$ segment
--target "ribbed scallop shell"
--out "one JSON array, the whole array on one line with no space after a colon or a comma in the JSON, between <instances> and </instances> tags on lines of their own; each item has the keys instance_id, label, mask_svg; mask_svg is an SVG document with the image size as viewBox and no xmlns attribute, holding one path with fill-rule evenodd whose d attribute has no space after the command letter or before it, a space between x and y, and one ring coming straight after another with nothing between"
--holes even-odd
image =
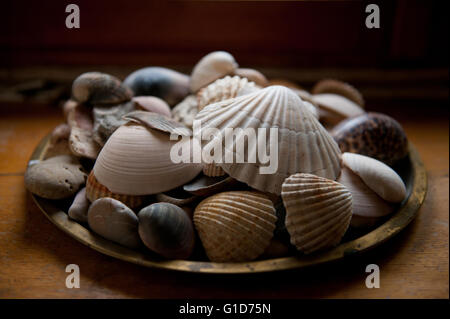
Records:
<instances>
[{"instance_id":1,"label":"ribbed scallop shell","mask_svg":"<svg viewBox=\"0 0 450 319\"><path fill-rule=\"evenodd\" d=\"M170 157L171 148L177 143L187 143L191 144L189 140L179 142L170 140L170 134L159 130L129 123L118 128L110 137L100 153L94 166L93 170L98 181L111 191L118 194L143 195L160 193L183 185L194 178L202 169L201 164L189 163L174 163Z\"/></svg>"},{"instance_id":2,"label":"ribbed scallop shell","mask_svg":"<svg viewBox=\"0 0 450 319\"><path fill-rule=\"evenodd\" d=\"M222 163L217 163L232 177L249 185L258 190L277 194L281 193L281 186L285 178L297 172L311 173L334 180L338 177L340 170L340 151L335 141L307 108L298 96L291 90L282 86L271 86L243 96L209 105L197 114L196 120L201 120L201 128L218 128L222 134L222 140L225 140L225 128L259 129L257 128L266 128L266 140L260 140L268 146L267 153L268 155L271 147L275 152L275 145L270 145L271 128L278 128L278 154L277 158L278 166L275 174L260 174L259 167L268 165L262 164L258 159L257 148L250 144L249 150L244 150L246 159L252 156L256 157L256 163L224 163L226 152L230 152L223 141L222 156ZM203 147L213 141L202 141ZM242 138L244 132L241 132L235 140ZM198 128L194 135L199 134Z\"/></svg>"},{"instance_id":3,"label":"ribbed scallop shell","mask_svg":"<svg viewBox=\"0 0 450 319\"><path fill-rule=\"evenodd\" d=\"M291 242L299 250L308 253L335 246L340 242L348 227L352 216L352 196L349 190L344 186L337 182L310 174L295 174L286 179L283 185L281 194L286 211L286 226L291 238Z\"/></svg>"},{"instance_id":4,"label":"ribbed scallop shell","mask_svg":"<svg viewBox=\"0 0 450 319\"><path fill-rule=\"evenodd\" d=\"M239 96L254 92L261 88L253 82L249 82L247 78L242 78L238 76L227 76L223 78L218 80L203 88L197 93L198 109L200 111L206 106L210 104Z\"/></svg>"},{"instance_id":5,"label":"ribbed scallop shell","mask_svg":"<svg viewBox=\"0 0 450 319\"><path fill-rule=\"evenodd\" d=\"M113 193L106 187L98 182L92 170L88 177L86 184L86 197L91 203L98 199L106 197L112 198L118 200L123 203L127 206L131 208L135 208L140 206L144 203L145 197L143 196L126 195Z\"/></svg>"},{"instance_id":6,"label":"ribbed scallop shell","mask_svg":"<svg viewBox=\"0 0 450 319\"><path fill-rule=\"evenodd\" d=\"M196 208L194 214L194 223L209 259L216 262L236 262L253 260L263 253L268 246L273 235L276 219L275 210L271 200L265 195L261 193L253 191L233 191L216 194L202 201Z\"/></svg>"}]
</instances>

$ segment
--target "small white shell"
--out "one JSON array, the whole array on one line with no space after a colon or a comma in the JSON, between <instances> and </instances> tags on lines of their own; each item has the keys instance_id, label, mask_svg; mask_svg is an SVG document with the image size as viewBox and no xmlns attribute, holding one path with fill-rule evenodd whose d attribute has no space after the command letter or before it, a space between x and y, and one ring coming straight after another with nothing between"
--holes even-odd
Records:
<instances>
[{"instance_id":1,"label":"small white shell","mask_svg":"<svg viewBox=\"0 0 450 319\"><path fill-rule=\"evenodd\" d=\"M390 167L380 161L363 155L352 153L344 153L342 156L343 165L349 168L354 173L360 177L368 187L386 201L394 203L401 203L406 197L406 187L399 175Z\"/></svg>"},{"instance_id":2,"label":"small white shell","mask_svg":"<svg viewBox=\"0 0 450 319\"><path fill-rule=\"evenodd\" d=\"M190 86L191 92L195 93L196 92L210 83L227 75L234 73L238 66L234 58L230 53L223 51L216 51L210 53L202 58L195 66L192 72L190 80Z\"/></svg>"},{"instance_id":3,"label":"small white shell","mask_svg":"<svg viewBox=\"0 0 450 319\"><path fill-rule=\"evenodd\" d=\"M327 248L337 245L341 240L349 226L352 215L352 196L345 186L333 181L313 175L300 173L291 176L284 181L281 195L286 211L286 226L291 238L291 242L299 250L308 253Z\"/></svg>"}]
</instances>

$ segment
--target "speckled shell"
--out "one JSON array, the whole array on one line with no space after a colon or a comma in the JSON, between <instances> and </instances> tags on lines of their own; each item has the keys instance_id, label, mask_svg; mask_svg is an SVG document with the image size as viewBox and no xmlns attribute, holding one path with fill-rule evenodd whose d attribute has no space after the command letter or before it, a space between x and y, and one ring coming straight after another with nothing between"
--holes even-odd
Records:
<instances>
[{"instance_id":1,"label":"speckled shell","mask_svg":"<svg viewBox=\"0 0 450 319\"><path fill-rule=\"evenodd\" d=\"M157 194L183 185L194 178L202 169L201 164L189 163L173 163L170 155L172 146L176 144L181 147L186 142L189 149L192 145L189 138L180 141L170 140L170 134L157 129L147 128L141 125L130 123L118 128L108 140L99 155L93 169L97 180L111 191L118 194L139 195Z\"/></svg>"},{"instance_id":2,"label":"speckled shell","mask_svg":"<svg viewBox=\"0 0 450 319\"><path fill-rule=\"evenodd\" d=\"M253 191L233 191L220 193L210 197L201 202L196 208L194 212L194 223L206 252L209 259L215 262L234 262L249 261L254 259L261 255L269 245L272 238L276 220L275 210L271 201L268 197L261 193Z\"/></svg>"},{"instance_id":3,"label":"speckled shell","mask_svg":"<svg viewBox=\"0 0 450 319\"><path fill-rule=\"evenodd\" d=\"M381 113L368 113L357 117L348 119L338 124L331 132L332 135L338 144L342 152L348 152L362 154L379 160L391 166L408 155L408 141L405 133L401 125L393 118Z\"/></svg>"},{"instance_id":4,"label":"speckled shell","mask_svg":"<svg viewBox=\"0 0 450 319\"><path fill-rule=\"evenodd\" d=\"M106 187L98 182L92 170L88 177L86 184L86 197L91 203L98 199L106 197L112 198L118 200L123 203L127 206L133 209L142 206L145 200L145 196L126 195L122 194L117 194L112 192Z\"/></svg>"},{"instance_id":5,"label":"speckled shell","mask_svg":"<svg viewBox=\"0 0 450 319\"><path fill-rule=\"evenodd\" d=\"M203 174L207 176L214 177L222 176L226 175L225 171L219 166L218 166L214 163L208 163L203 165Z\"/></svg>"},{"instance_id":6,"label":"speckled shell","mask_svg":"<svg viewBox=\"0 0 450 319\"><path fill-rule=\"evenodd\" d=\"M135 109L145 110L146 111L158 113L166 116L170 118L172 116L171 114L171 110L168 104L163 100L157 97L151 96L140 96L132 98L132 101L134 105Z\"/></svg>"},{"instance_id":7,"label":"speckled shell","mask_svg":"<svg viewBox=\"0 0 450 319\"><path fill-rule=\"evenodd\" d=\"M172 110L172 118L177 121L184 124L190 128L192 128L193 123L194 119L198 112L198 106L197 99L196 95L189 95L181 102L175 106Z\"/></svg>"},{"instance_id":8,"label":"speckled shell","mask_svg":"<svg viewBox=\"0 0 450 319\"><path fill-rule=\"evenodd\" d=\"M269 82L265 76L259 71L254 69L246 68L237 68L234 74L240 77L246 78L250 81L254 82L255 84L259 86L264 87L268 86Z\"/></svg>"},{"instance_id":9,"label":"speckled shell","mask_svg":"<svg viewBox=\"0 0 450 319\"><path fill-rule=\"evenodd\" d=\"M281 195L286 211L286 227L290 235L291 242L299 250L308 254L320 250L336 246L341 240L349 226L352 215L352 196L349 190L344 186L337 182L310 174L304 174L300 173L291 176L284 181Z\"/></svg>"},{"instance_id":10,"label":"speckled shell","mask_svg":"<svg viewBox=\"0 0 450 319\"><path fill-rule=\"evenodd\" d=\"M206 106L210 104L239 96L254 92L262 88L258 86L253 82L249 82L247 78L242 78L238 76L227 76L223 78L218 80L199 90L197 94L198 108L199 111L203 109Z\"/></svg>"},{"instance_id":11,"label":"speckled shell","mask_svg":"<svg viewBox=\"0 0 450 319\"><path fill-rule=\"evenodd\" d=\"M125 102L130 100L132 96L132 92L129 88L122 84L120 80L113 76L108 74L97 72L90 72L82 74L74 80L72 87L72 95L75 100L81 103L93 105L117 104Z\"/></svg>"},{"instance_id":12,"label":"speckled shell","mask_svg":"<svg viewBox=\"0 0 450 319\"><path fill-rule=\"evenodd\" d=\"M195 66L191 74L190 83L190 88L191 92L195 93L195 92L218 79L230 74L234 74L238 66L234 58L230 53L223 51L216 51L208 54L201 59Z\"/></svg>"},{"instance_id":13,"label":"speckled shell","mask_svg":"<svg viewBox=\"0 0 450 319\"><path fill-rule=\"evenodd\" d=\"M331 93L321 93L312 95L312 99L322 112L320 115L321 120L323 120L333 125L347 118L353 117L361 115L365 113L364 109L354 102L343 96Z\"/></svg>"},{"instance_id":14,"label":"speckled shell","mask_svg":"<svg viewBox=\"0 0 450 319\"><path fill-rule=\"evenodd\" d=\"M332 79L325 79L316 83L312 90L311 89L312 94L331 93L343 96L347 98L362 107L364 107L364 99L362 95L356 88L349 84L338 80Z\"/></svg>"},{"instance_id":15,"label":"speckled shell","mask_svg":"<svg viewBox=\"0 0 450 319\"><path fill-rule=\"evenodd\" d=\"M382 162L372 158L358 154L350 153L342 153L342 160L343 166L347 167L354 173L359 176L366 185L379 196L385 200L392 203L401 203L407 196L405 184L397 173L391 168Z\"/></svg>"},{"instance_id":16,"label":"speckled shell","mask_svg":"<svg viewBox=\"0 0 450 319\"><path fill-rule=\"evenodd\" d=\"M186 212L179 207L169 203L156 203L142 209L138 214L139 222L139 233L140 237L146 246L153 251L167 258L174 259L187 259L191 254L194 248L195 240L194 228L191 220Z\"/></svg>"},{"instance_id":17,"label":"speckled shell","mask_svg":"<svg viewBox=\"0 0 450 319\"><path fill-rule=\"evenodd\" d=\"M335 180L338 176L340 171L340 151L335 141L307 108L298 96L291 90L282 86L271 86L247 95L209 105L199 112L196 119L201 120L201 128L217 128L221 131L223 140L225 129L229 127L234 128L239 127L243 129L250 128L256 129L278 127L278 166L275 174L260 174L259 166L265 166L259 162L256 147L250 149L253 154L244 149L248 159L254 157L258 163L223 163L229 148L222 147L222 163L216 162L230 176L258 190L280 195L281 186L285 178L297 172L308 172ZM271 131L266 133L266 140L262 142L270 147ZM214 143L210 141L202 141L203 145L209 147L208 143ZM241 131L236 139L237 140L243 136ZM194 132L194 136L199 136L199 132Z\"/></svg>"},{"instance_id":18,"label":"speckled shell","mask_svg":"<svg viewBox=\"0 0 450 319\"><path fill-rule=\"evenodd\" d=\"M173 70L161 67L147 67L138 70L132 73L124 80L124 84L130 87L134 93L135 96L154 96L162 99L172 106L177 104L189 94L189 76L186 75Z\"/></svg>"}]
</instances>

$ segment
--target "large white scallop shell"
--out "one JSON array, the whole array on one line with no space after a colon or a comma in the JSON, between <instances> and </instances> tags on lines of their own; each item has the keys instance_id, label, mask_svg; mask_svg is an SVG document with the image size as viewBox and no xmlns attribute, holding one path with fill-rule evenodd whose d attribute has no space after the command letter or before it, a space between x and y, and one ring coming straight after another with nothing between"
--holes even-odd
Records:
<instances>
[{"instance_id":1,"label":"large white scallop shell","mask_svg":"<svg viewBox=\"0 0 450 319\"><path fill-rule=\"evenodd\" d=\"M116 194L137 195L144 195L160 193L183 185L195 177L202 169L201 164L190 163L173 163L170 156L171 147L178 142L170 140L170 135L166 132L138 125L132 125L128 124L120 127L111 135L99 155L93 169L95 176L100 183ZM186 143L191 143L187 138Z\"/></svg>"},{"instance_id":2,"label":"large white scallop shell","mask_svg":"<svg viewBox=\"0 0 450 319\"><path fill-rule=\"evenodd\" d=\"M285 178L297 172L311 173L334 180L340 175L340 151L336 143L330 135L293 91L283 86L270 86L250 94L209 105L197 114L196 120L201 120L201 128L218 128L222 135L212 141L202 141L203 146L214 148L208 143L217 143L222 144L222 162L216 160L216 164L223 168L225 172L234 178L247 184L258 190L277 194L281 193L281 186ZM256 163L235 163L225 163L226 154L235 156L236 141L243 139L247 129L254 129L256 133L256 140L259 147L267 145L267 154L276 154L278 148L278 156L273 156L278 165L274 174L261 174L260 167L269 165L259 159L256 145L248 145L244 151L244 158L256 159ZM225 128L241 128L245 131L238 132L234 131L236 137L232 148L225 145ZM278 128L278 136L271 132L269 128ZM258 132L258 128L265 128L265 140L263 134ZM194 126L194 136L199 136L200 132Z\"/></svg>"},{"instance_id":3,"label":"large white scallop shell","mask_svg":"<svg viewBox=\"0 0 450 319\"><path fill-rule=\"evenodd\" d=\"M236 262L253 260L263 253L268 246L273 236L273 232L275 228L275 223L277 219L272 201L265 195L259 192L251 191L231 191L217 194L207 198L200 203L196 208L194 214L194 223L206 252L211 261L220 262Z\"/></svg>"},{"instance_id":4,"label":"large white scallop shell","mask_svg":"<svg viewBox=\"0 0 450 319\"><path fill-rule=\"evenodd\" d=\"M341 240L349 226L352 215L352 196L349 190L344 186L337 182L310 174L304 174L300 173L293 175L286 179L283 185L281 194L286 211L286 227L290 235L291 242L299 250L308 253L327 248L337 245Z\"/></svg>"}]
</instances>

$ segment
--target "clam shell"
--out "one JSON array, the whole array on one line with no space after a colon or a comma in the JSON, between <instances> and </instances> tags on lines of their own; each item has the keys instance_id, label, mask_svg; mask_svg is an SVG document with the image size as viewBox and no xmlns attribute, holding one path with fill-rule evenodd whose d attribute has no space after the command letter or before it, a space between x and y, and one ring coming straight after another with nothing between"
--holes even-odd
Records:
<instances>
[{"instance_id":1,"label":"clam shell","mask_svg":"<svg viewBox=\"0 0 450 319\"><path fill-rule=\"evenodd\" d=\"M189 95L181 102L175 106L172 110L172 118L177 121L187 126L187 127L192 128L193 122L195 117L198 112L198 106L197 99L196 95Z\"/></svg>"},{"instance_id":2,"label":"clam shell","mask_svg":"<svg viewBox=\"0 0 450 319\"><path fill-rule=\"evenodd\" d=\"M344 166L348 168L354 173L359 176L368 187L385 200L392 203L401 203L406 197L406 188L404 183L398 174L391 168L382 162L372 158L358 154L350 153L344 153L342 156L342 162Z\"/></svg>"},{"instance_id":3,"label":"clam shell","mask_svg":"<svg viewBox=\"0 0 450 319\"><path fill-rule=\"evenodd\" d=\"M214 195L201 202L196 208L194 212L194 223L207 255L210 260L216 262L236 262L253 260L262 254L269 245L272 238L276 220L275 211L272 202L268 197L261 193L253 191L234 191L232 192L225 192Z\"/></svg>"},{"instance_id":4,"label":"clam shell","mask_svg":"<svg viewBox=\"0 0 450 319\"><path fill-rule=\"evenodd\" d=\"M72 87L72 95L75 100L81 103L93 105L117 104L125 102L130 100L132 96L132 92L129 88L122 84L120 80L113 76L108 74L97 72L90 72L82 74L74 80Z\"/></svg>"},{"instance_id":5,"label":"clam shell","mask_svg":"<svg viewBox=\"0 0 450 319\"><path fill-rule=\"evenodd\" d=\"M316 83L312 90L311 89L312 94L331 93L343 96L357 104L362 107L364 107L364 99L362 95L356 88L349 84L338 80L332 79L325 79Z\"/></svg>"},{"instance_id":6,"label":"clam shell","mask_svg":"<svg viewBox=\"0 0 450 319\"><path fill-rule=\"evenodd\" d=\"M247 78L242 78L238 76L227 76L223 78L218 80L199 90L197 94L198 106L199 111L203 109L206 106L213 103L243 95L257 91L261 87L256 86L254 82L249 82Z\"/></svg>"},{"instance_id":7,"label":"clam shell","mask_svg":"<svg viewBox=\"0 0 450 319\"><path fill-rule=\"evenodd\" d=\"M299 173L291 176L284 181L281 195L286 211L286 226L291 238L291 242L299 250L307 254L337 245L341 240L349 226L352 215L352 195L346 187L337 182L310 174L305 174Z\"/></svg>"},{"instance_id":8,"label":"clam shell","mask_svg":"<svg viewBox=\"0 0 450 319\"><path fill-rule=\"evenodd\" d=\"M132 101L134 105L135 109L158 113L166 116L170 118L172 116L171 114L171 110L168 104L163 100L157 97L151 96L140 96L132 98Z\"/></svg>"},{"instance_id":9,"label":"clam shell","mask_svg":"<svg viewBox=\"0 0 450 319\"><path fill-rule=\"evenodd\" d=\"M365 113L364 109L363 109L357 104L345 97L335 94L329 93L313 94L312 97L313 101L318 105L319 109L324 111L320 116L320 118L332 124L335 124L344 119L361 115Z\"/></svg>"},{"instance_id":10,"label":"clam shell","mask_svg":"<svg viewBox=\"0 0 450 319\"><path fill-rule=\"evenodd\" d=\"M313 173L333 180L337 178L340 172L340 151L335 141L307 108L298 96L291 90L282 86L271 86L247 95L209 105L197 114L196 120L201 120L201 128L218 128L222 134L222 139L225 139L225 129L238 127L244 129L271 128L278 128L278 154L276 158L278 165L275 174L261 174L259 167L266 165L259 162L256 147L249 148L249 151L245 150L244 158L255 158L257 163L225 163L225 155L235 148L235 146L225 148L225 142L222 143L222 163L216 163L230 176L258 190L277 194L281 193L281 186L285 178L297 172ZM256 140L267 145L270 151L276 151L275 145L271 145L271 132L266 132L266 141L257 136ZM237 132L235 142L244 136L244 132ZM202 141L203 145L209 147L208 143L215 143L215 141ZM194 132L194 136L200 136L200 132Z\"/></svg>"},{"instance_id":11,"label":"clam shell","mask_svg":"<svg viewBox=\"0 0 450 319\"><path fill-rule=\"evenodd\" d=\"M207 176L214 177L222 176L226 175L225 171L219 166L218 166L214 163L207 163L209 164L204 164L203 169L203 174Z\"/></svg>"},{"instance_id":12,"label":"clam shell","mask_svg":"<svg viewBox=\"0 0 450 319\"><path fill-rule=\"evenodd\" d=\"M208 54L201 59L195 66L191 74L190 83L190 88L191 92L195 93L195 92L218 79L230 74L234 74L238 66L234 58L230 53L223 51L216 51Z\"/></svg>"},{"instance_id":13,"label":"clam shell","mask_svg":"<svg viewBox=\"0 0 450 319\"><path fill-rule=\"evenodd\" d=\"M93 169L97 180L111 191L118 194L139 195L145 195L161 193L183 185L194 178L202 169L201 164L189 163L174 163L171 159L171 149L174 145L185 146L190 150L192 145L190 138L184 138L180 141L170 140L170 134L155 129L147 128L141 125L134 125L130 124L119 127L108 140L99 155Z\"/></svg>"},{"instance_id":14,"label":"clam shell","mask_svg":"<svg viewBox=\"0 0 450 319\"><path fill-rule=\"evenodd\" d=\"M247 68L237 68L234 74L240 77L245 78L259 86L262 87L268 86L269 82L265 76L260 72L258 70Z\"/></svg>"},{"instance_id":15,"label":"clam shell","mask_svg":"<svg viewBox=\"0 0 450 319\"><path fill-rule=\"evenodd\" d=\"M86 197L91 203L98 199L107 197L115 199L123 203L127 206L133 209L142 206L145 200L144 196L127 195L114 193L110 191L107 187L99 183L94 174L92 170L88 177L86 184Z\"/></svg>"},{"instance_id":16,"label":"clam shell","mask_svg":"<svg viewBox=\"0 0 450 319\"><path fill-rule=\"evenodd\" d=\"M345 120L334 127L331 133L338 144L342 152L348 152L362 154L379 160L391 166L408 155L408 141L405 133L401 125L394 119L384 114L371 112L352 118Z\"/></svg>"},{"instance_id":17,"label":"clam shell","mask_svg":"<svg viewBox=\"0 0 450 319\"><path fill-rule=\"evenodd\" d=\"M176 259L185 259L190 256L194 248L195 240L194 228L191 220L186 212L177 206L169 203L156 203L142 209L138 214L139 222L139 235L146 246L153 251L167 258Z\"/></svg>"},{"instance_id":18,"label":"clam shell","mask_svg":"<svg viewBox=\"0 0 450 319\"><path fill-rule=\"evenodd\" d=\"M124 84L130 87L134 93L135 96L154 96L162 99L172 106L177 104L189 94L189 76L186 75L173 70L161 67L147 67L138 70L132 73L124 80Z\"/></svg>"}]
</instances>

